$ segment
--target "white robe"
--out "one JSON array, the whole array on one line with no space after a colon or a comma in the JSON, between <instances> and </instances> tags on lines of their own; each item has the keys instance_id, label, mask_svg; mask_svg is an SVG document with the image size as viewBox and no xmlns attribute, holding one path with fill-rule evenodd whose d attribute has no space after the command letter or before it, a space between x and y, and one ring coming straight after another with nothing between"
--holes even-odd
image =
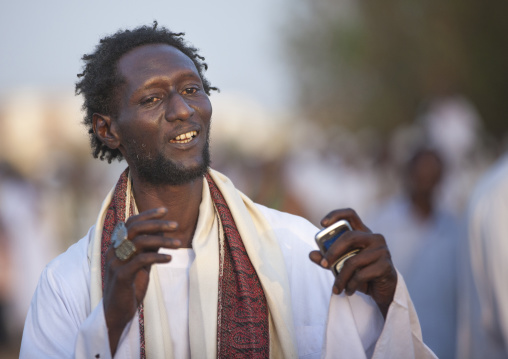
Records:
<instances>
[{"instance_id":1,"label":"white robe","mask_svg":"<svg viewBox=\"0 0 508 359\"><path fill-rule=\"evenodd\" d=\"M274 232L282 252L286 269L288 274L298 358L432 358L436 356L422 343L419 323L404 282L400 273L394 299L385 322L375 302L369 297L360 293L349 297L344 295L331 295L333 274L309 261L308 252L317 249L313 237L318 229L305 219L257 205ZM90 265L87 254L93 231L50 263L43 272L26 320L21 349L20 358L111 358L102 301L92 309L90 298ZM139 332L137 314L123 332L115 358L139 358ZM181 334L170 332L175 344L193 333ZM176 286L160 278L162 292L168 291L167 286ZM175 327L172 323L171 311L167 311L170 330ZM183 353L185 349L173 347L174 353ZM165 295L165 306L171 305Z\"/></svg>"},{"instance_id":2,"label":"white robe","mask_svg":"<svg viewBox=\"0 0 508 359\"><path fill-rule=\"evenodd\" d=\"M495 359L508 357L508 260L508 154L505 154L484 176L477 185L471 199L468 210L467 225L468 245L462 247L461 278L459 320L458 357L467 359L484 358Z\"/></svg>"}]
</instances>

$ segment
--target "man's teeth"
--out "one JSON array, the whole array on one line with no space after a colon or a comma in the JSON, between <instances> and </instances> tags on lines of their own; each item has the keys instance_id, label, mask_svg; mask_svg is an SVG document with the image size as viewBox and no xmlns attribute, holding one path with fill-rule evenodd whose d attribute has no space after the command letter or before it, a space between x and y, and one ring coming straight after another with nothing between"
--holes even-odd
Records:
<instances>
[{"instance_id":1,"label":"man's teeth","mask_svg":"<svg viewBox=\"0 0 508 359\"><path fill-rule=\"evenodd\" d=\"M190 142L193 138L197 136L197 131L192 131L179 135L169 142L176 143L186 143Z\"/></svg>"}]
</instances>

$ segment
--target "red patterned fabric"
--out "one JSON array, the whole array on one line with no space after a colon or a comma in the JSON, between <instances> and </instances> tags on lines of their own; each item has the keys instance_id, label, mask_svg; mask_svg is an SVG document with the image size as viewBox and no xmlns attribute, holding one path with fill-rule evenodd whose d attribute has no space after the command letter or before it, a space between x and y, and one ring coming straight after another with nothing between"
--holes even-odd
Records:
<instances>
[{"instance_id":1,"label":"red patterned fabric","mask_svg":"<svg viewBox=\"0 0 508 359\"><path fill-rule=\"evenodd\" d=\"M105 266L106 252L111 244L111 237L113 230L118 222L122 221L125 222L125 212L128 177L128 167L122 174L116 185L112 200L106 214L103 227L101 243L101 266L102 288L104 291L105 279ZM144 317L143 304L140 304L138 308L139 318L140 340L140 359L146 359L145 349L144 326ZM129 211L129 215L132 215L133 211L133 207L132 205Z\"/></svg>"},{"instance_id":2,"label":"red patterned fabric","mask_svg":"<svg viewBox=\"0 0 508 359\"><path fill-rule=\"evenodd\" d=\"M216 207L223 227L225 239L223 245L224 258L220 263L218 310L217 353L217 358L269 358L269 333L268 310L264 293L259 279L249 258L229 208L222 195L211 177L207 173L206 178L208 182L212 199Z\"/></svg>"},{"instance_id":3,"label":"red patterned fabric","mask_svg":"<svg viewBox=\"0 0 508 359\"><path fill-rule=\"evenodd\" d=\"M223 257L220 263L218 310L217 351L217 358L269 358L269 331L268 310L264 293L259 279L249 258L231 213L221 193L208 173L206 177L208 182L212 199L216 207L224 230ZM128 168L122 174L115 188L111 203L107 211L103 227L101 247L101 264L102 286L104 290L106 252L111 244L111 235L118 221L125 221L125 211L128 174ZM138 308L139 316L140 342L140 358L145 359L144 316L142 303ZM133 213L132 205L129 213Z\"/></svg>"}]
</instances>

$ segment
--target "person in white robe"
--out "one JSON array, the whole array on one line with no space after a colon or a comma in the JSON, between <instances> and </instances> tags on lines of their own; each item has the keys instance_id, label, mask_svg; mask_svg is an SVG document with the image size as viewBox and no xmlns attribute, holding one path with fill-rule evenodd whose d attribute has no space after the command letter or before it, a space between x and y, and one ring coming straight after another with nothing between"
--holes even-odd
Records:
<instances>
[{"instance_id":1,"label":"person in white robe","mask_svg":"<svg viewBox=\"0 0 508 359\"><path fill-rule=\"evenodd\" d=\"M103 39L93 55L84 55L86 66L76 90L85 96L85 122L89 127L94 155L103 159L125 159L129 166L104 202L96 223L85 237L48 265L41 278L26 319L20 358L64 357L87 358L204 358L229 357L312 358L430 358L435 357L422 341L418 320L401 275L394 269L383 237L370 232L354 211L349 209L332 211L321 222L326 227L341 219L348 219L353 229L339 237L323 255L316 249L313 238L318 229L303 219L257 205L237 190L228 178L209 168L208 141L211 113L208 95L213 88L203 76L204 60L176 34L155 24L152 28L144 26L130 31L122 31ZM237 293L260 289L261 310L252 310ZM328 269L343 255L353 249L361 250L346 262L337 278ZM225 273L238 278L249 275L252 280L231 286L224 284ZM222 299L231 293L234 313ZM232 336L223 323L237 325ZM238 266L229 271L228 261Z\"/></svg>"},{"instance_id":2,"label":"person in white robe","mask_svg":"<svg viewBox=\"0 0 508 359\"><path fill-rule=\"evenodd\" d=\"M470 199L467 216L467 244L462 247L460 267L461 277L459 292L460 299L459 316L458 357L467 359L480 358L508 358L508 287L507 283L508 263L506 259L508 255L508 186L508 156L506 153L483 177L478 183Z\"/></svg>"}]
</instances>

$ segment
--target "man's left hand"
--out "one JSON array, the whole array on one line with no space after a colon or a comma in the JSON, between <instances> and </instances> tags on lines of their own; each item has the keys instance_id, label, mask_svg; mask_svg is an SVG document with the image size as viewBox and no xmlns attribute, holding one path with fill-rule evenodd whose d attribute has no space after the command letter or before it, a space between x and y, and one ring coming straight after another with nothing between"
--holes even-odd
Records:
<instances>
[{"instance_id":1,"label":"man's left hand","mask_svg":"<svg viewBox=\"0 0 508 359\"><path fill-rule=\"evenodd\" d=\"M350 209L339 209L331 212L321 220L322 227L327 227L342 219L348 220L352 227L352 231L347 231L338 238L329 249L324 256L318 251L311 251L310 258L313 262L328 269L342 256L355 249L361 249L356 255L346 260L340 272L335 279L333 290L334 294L339 294L344 290L347 295L351 295L357 290L371 296L377 304L385 318L389 307L393 299L397 283L397 273L391 261L391 256L383 236L379 234L373 234L363 223L354 210Z\"/></svg>"}]
</instances>

